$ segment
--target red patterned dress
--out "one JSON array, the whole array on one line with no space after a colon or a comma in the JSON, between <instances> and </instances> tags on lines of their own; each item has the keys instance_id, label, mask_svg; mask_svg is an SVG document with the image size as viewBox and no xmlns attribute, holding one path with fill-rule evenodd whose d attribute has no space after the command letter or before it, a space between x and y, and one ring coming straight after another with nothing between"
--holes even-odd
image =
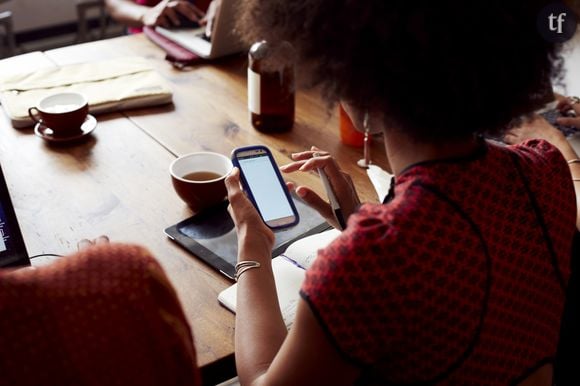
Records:
<instances>
[{"instance_id":1,"label":"red patterned dress","mask_svg":"<svg viewBox=\"0 0 580 386\"><path fill-rule=\"evenodd\" d=\"M421 163L408 168L398 176L390 201L382 205L365 204L349 220L348 227L337 240L320 252L316 261L308 272L301 292L339 352L347 359L363 368L361 384L505 385L522 379L555 356L567 282L570 274L570 258L576 219L575 193L568 166L559 152L546 142L534 140L519 146L503 147L485 143L472 157Z\"/></svg>"}]
</instances>

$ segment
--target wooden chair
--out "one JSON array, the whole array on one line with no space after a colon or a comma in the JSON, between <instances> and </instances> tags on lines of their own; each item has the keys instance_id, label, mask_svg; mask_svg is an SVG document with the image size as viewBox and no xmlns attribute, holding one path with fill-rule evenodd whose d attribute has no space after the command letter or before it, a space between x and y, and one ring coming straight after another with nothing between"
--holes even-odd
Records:
<instances>
[{"instance_id":1,"label":"wooden chair","mask_svg":"<svg viewBox=\"0 0 580 386\"><path fill-rule=\"evenodd\" d=\"M98 39L104 39L106 30L111 18L107 14L104 0L77 0L76 6L77 12L77 21L78 25L77 40L79 42L84 42L92 40L89 31L89 26L88 13L96 9L98 12L98 20L99 30Z\"/></svg>"}]
</instances>

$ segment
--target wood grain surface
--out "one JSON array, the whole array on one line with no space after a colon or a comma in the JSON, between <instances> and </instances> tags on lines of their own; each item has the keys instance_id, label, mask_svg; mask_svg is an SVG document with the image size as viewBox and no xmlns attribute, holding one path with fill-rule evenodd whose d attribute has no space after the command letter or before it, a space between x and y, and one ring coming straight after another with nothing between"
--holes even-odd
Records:
<instances>
[{"instance_id":1,"label":"wood grain surface","mask_svg":"<svg viewBox=\"0 0 580 386\"><path fill-rule=\"evenodd\" d=\"M112 241L137 243L145 246L158 258L176 288L194 333L199 365L205 368L219 368L220 361L231 366L234 347L234 316L217 303L217 294L232 283L172 242L162 233L165 228L192 215L191 211L179 199L173 190L168 171L169 164L179 155L202 150L210 150L228 155L234 147L255 144L264 144L270 147L280 165L290 162L289 154L316 145L335 154L345 171L352 174L363 199L376 201L376 196L364 171L356 166L356 162L362 155L362 149L343 146L339 140L336 114L326 106L314 92L300 92L297 98L296 124L292 131L284 134L268 135L255 131L249 122L246 94L246 57L241 55L201 64L186 71L177 70L164 60L164 53L141 34L73 46L0 61L0 69L15 70L20 67L30 71L52 65L61 65L135 55L149 58L174 90L173 104L98 116L98 126L90 140L68 146L50 146L33 135L32 129L17 130L12 128L4 112L0 117L0 158L30 255L45 253L69 254L75 251L77 240L107 234ZM294 181L311 186L322 195L323 190L318 177L313 174L300 173L290 177ZM376 142L373 158L384 161L384 152Z\"/></svg>"}]
</instances>

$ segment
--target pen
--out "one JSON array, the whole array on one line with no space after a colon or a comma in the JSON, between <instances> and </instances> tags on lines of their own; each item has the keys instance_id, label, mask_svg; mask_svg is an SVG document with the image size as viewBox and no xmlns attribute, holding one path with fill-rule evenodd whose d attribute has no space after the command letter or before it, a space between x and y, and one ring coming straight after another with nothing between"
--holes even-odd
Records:
<instances>
[{"instance_id":1,"label":"pen","mask_svg":"<svg viewBox=\"0 0 580 386\"><path fill-rule=\"evenodd\" d=\"M322 168L317 168L318 172L323 185L330 202L331 208L338 223L342 230L346 229L346 225L342 211L329 181L328 177ZM316 154L313 156L317 156Z\"/></svg>"},{"instance_id":2,"label":"pen","mask_svg":"<svg viewBox=\"0 0 580 386\"><path fill-rule=\"evenodd\" d=\"M287 261L299 268L305 270L307 269L300 264L294 260L290 258L283 254L279 256L281 256Z\"/></svg>"}]
</instances>

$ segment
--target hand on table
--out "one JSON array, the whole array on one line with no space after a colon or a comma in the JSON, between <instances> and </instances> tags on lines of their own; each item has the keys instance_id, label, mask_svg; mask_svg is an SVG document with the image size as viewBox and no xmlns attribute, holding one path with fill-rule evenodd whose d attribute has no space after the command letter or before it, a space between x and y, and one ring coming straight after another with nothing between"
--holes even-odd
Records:
<instances>
[{"instance_id":1,"label":"hand on table","mask_svg":"<svg viewBox=\"0 0 580 386\"><path fill-rule=\"evenodd\" d=\"M545 140L557 148L562 154L566 160L578 158L574 150L562 132L550 124L542 117L536 115L533 119L526 122L521 126L513 129L504 135L504 141L509 144L518 144L530 139L541 139Z\"/></svg>"},{"instance_id":2,"label":"hand on table","mask_svg":"<svg viewBox=\"0 0 580 386\"><path fill-rule=\"evenodd\" d=\"M104 235L103 235L93 240L83 239L78 242L77 246L79 251L87 249L93 246L107 244L110 242L108 237Z\"/></svg>"},{"instance_id":3,"label":"hand on table","mask_svg":"<svg viewBox=\"0 0 580 386\"><path fill-rule=\"evenodd\" d=\"M143 25L151 27L156 26L169 27L181 25L179 14L194 22L200 22L205 14L191 3L183 0L163 0L160 3L146 11L142 18Z\"/></svg>"},{"instance_id":4,"label":"hand on table","mask_svg":"<svg viewBox=\"0 0 580 386\"><path fill-rule=\"evenodd\" d=\"M543 139L551 143L555 146L560 141L566 141L566 139L562 132L552 125L542 117L538 115L534 115L532 119L525 122L520 126L512 129L505 134L504 141L509 144L518 144L530 139Z\"/></svg>"},{"instance_id":5,"label":"hand on table","mask_svg":"<svg viewBox=\"0 0 580 386\"><path fill-rule=\"evenodd\" d=\"M297 171L308 172L312 171L317 172L318 169L322 169L327 175L332 188L341 208L345 221L354 212L360 203L360 200L350 176L342 171L332 156L327 152L319 149L313 146L310 151L292 154L292 159L296 161L279 168L283 173L291 173ZM307 204L316 210L333 226L338 229L341 229L329 204L308 187L302 186L296 187L294 183L288 182L288 188L295 191Z\"/></svg>"},{"instance_id":6,"label":"hand on table","mask_svg":"<svg viewBox=\"0 0 580 386\"><path fill-rule=\"evenodd\" d=\"M253 205L243 191L240 185L240 172L238 168L234 168L231 173L226 179L225 182L228 193L228 199L230 203L228 210L234 222L238 237L238 254L242 259L247 258L259 261L264 258L271 259L271 254L274 244L275 239L274 234L270 228L268 228Z\"/></svg>"},{"instance_id":7,"label":"hand on table","mask_svg":"<svg viewBox=\"0 0 580 386\"><path fill-rule=\"evenodd\" d=\"M559 99L559 104L558 102L557 108L563 115L570 114L571 111L576 117L562 117L557 119L557 123L561 125L575 127L580 129L580 100L576 97L566 97L568 98Z\"/></svg>"}]
</instances>

